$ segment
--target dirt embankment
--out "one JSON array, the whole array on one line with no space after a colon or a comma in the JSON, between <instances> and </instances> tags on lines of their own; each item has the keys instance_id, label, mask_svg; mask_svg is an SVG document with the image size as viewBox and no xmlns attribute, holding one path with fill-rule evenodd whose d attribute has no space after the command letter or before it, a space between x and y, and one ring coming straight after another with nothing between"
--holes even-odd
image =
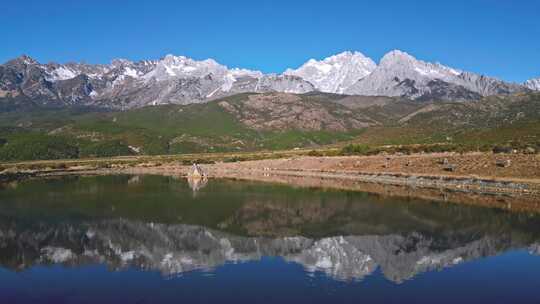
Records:
<instances>
[{"instance_id":1,"label":"dirt embankment","mask_svg":"<svg viewBox=\"0 0 540 304\"><path fill-rule=\"evenodd\" d=\"M532 155L471 153L463 155L447 153L425 155L376 156L326 157L300 157L208 165L206 167L211 176L276 182L305 187L324 187L368 192L396 196L421 198L431 200L477 205L519 211L540 212L540 155ZM449 166L454 169L448 171Z\"/></svg>"},{"instance_id":2,"label":"dirt embankment","mask_svg":"<svg viewBox=\"0 0 540 304\"><path fill-rule=\"evenodd\" d=\"M222 177L249 178L254 179L256 175L273 176L305 177L347 180L362 182L415 187L416 188L432 188L484 193L505 193L537 195L540 201L540 155L497 154L475 153L462 155L450 153L439 154L428 154L393 156L362 156L340 157L301 157L230 163L222 163L208 166L210 174Z\"/></svg>"},{"instance_id":3,"label":"dirt embankment","mask_svg":"<svg viewBox=\"0 0 540 304\"><path fill-rule=\"evenodd\" d=\"M209 165L204 165L210 176L265 180L279 177L298 178L317 178L402 186L455 190L465 192L515 194L526 194L540 197L540 156L534 155L473 153L462 155L450 153L428 154L389 156L312 157L302 156L288 158L226 163L221 162ZM157 167L145 166L126 169L132 173L145 172L152 173L185 174L189 168L171 163Z\"/></svg>"},{"instance_id":4,"label":"dirt embankment","mask_svg":"<svg viewBox=\"0 0 540 304\"><path fill-rule=\"evenodd\" d=\"M201 165L211 177L219 177L276 182L308 187L323 187L344 189L411 197L422 197L427 199L468 203L525 211L540 211L540 155L473 153L463 155L452 153L428 154L381 156L317 157L300 156L288 158L209 164ZM156 163L148 162L134 165L116 164L104 169L96 169L91 166L67 168L59 170L26 173L31 176L75 174L110 174L119 173L142 174L161 174L179 176L185 175L190 167L177 161Z\"/></svg>"},{"instance_id":5,"label":"dirt embankment","mask_svg":"<svg viewBox=\"0 0 540 304\"><path fill-rule=\"evenodd\" d=\"M513 180L540 183L540 155L508 154L474 153L461 155L456 153L436 153L434 154L426 154L391 156L360 156L338 157L301 157L220 164L210 167L222 170L270 170L274 171L285 170L355 173L378 174L392 174L457 177L473 177L485 179Z\"/></svg>"}]
</instances>

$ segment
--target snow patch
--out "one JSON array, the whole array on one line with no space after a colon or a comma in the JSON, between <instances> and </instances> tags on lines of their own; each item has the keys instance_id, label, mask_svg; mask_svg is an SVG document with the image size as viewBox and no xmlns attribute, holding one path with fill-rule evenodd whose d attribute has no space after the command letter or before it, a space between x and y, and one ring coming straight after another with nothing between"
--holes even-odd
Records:
<instances>
[{"instance_id":1,"label":"snow patch","mask_svg":"<svg viewBox=\"0 0 540 304\"><path fill-rule=\"evenodd\" d=\"M128 67L127 66L124 70L124 74L125 76L129 76L133 78L138 78L139 76L139 74L135 69Z\"/></svg>"},{"instance_id":2,"label":"snow patch","mask_svg":"<svg viewBox=\"0 0 540 304\"><path fill-rule=\"evenodd\" d=\"M71 79L77 76L79 74L74 71L64 66L60 66L52 71L50 74L50 76L49 80L51 81L55 81Z\"/></svg>"},{"instance_id":3,"label":"snow patch","mask_svg":"<svg viewBox=\"0 0 540 304\"><path fill-rule=\"evenodd\" d=\"M75 256L71 250L66 248L58 247L46 246L48 247L43 248L42 251L47 259L55 263L62 263L67 261L75 257Z\"/></svg>"},{"instance_id":4,"label":"snow patch","mask_svg":"<svg viewBox=\"0 0 540 304\"><path fill-rule=\"evenodd\" d=\"M120 254L120 258L122 262L126 263L134 259L135 257L135 252L133 251L126 251L128 252L123 252Z\"/></svg>"}]
</instances>

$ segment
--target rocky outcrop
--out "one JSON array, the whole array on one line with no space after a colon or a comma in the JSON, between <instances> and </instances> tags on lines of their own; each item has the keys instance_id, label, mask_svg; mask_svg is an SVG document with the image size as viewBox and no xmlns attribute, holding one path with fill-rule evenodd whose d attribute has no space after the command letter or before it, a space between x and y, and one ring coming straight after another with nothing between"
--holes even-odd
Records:
<instances>
[{"instance_id":1,"label":"rocky outcrop","mask_svg":"<svg viewBox=\"0 0 540 304\"><path fill-rule=\"evenodd\" d=\"M358 114L344 107L333 107L323 106L318 102L306 100L297 95L281 93L274 93L272 94L258 94L250 95L235 102L224 100L219 102L218 105L234 116L247 127L258 130L280 130L295 129L305 131L318 131L322 130L337 131L344 131L361 128L378 124L378 123L368 118Z\"/></svg>"}]
</instances>

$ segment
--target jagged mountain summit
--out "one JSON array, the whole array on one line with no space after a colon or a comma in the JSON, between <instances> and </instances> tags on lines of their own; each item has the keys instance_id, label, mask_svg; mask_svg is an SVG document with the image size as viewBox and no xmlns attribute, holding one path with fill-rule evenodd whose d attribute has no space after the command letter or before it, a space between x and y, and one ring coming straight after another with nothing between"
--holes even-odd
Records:
<instances>
[{"instance_id":1,"label":"jagged mountain summit","mask_svg":"<svg viewBox=\"0 0 540 304\"><path fill-rule=\"evenodd\" d=\"M525 86L506 82L493 78L448 67L438 63L432 63L421 61L406 53L395 49L383 57L378 65L369 58L358 52L345 52L319 61L312 59L296 70L287 70L285 74L299 76L315 85L318 90L323 92L353 95L403 97L418 100L445 100L456 101L477 100L484 96L503 94L510 94L528 90Z\"/></svg>"},{"instance_id":2,"label":"jagged mountain summit","mask_svg":"<svg viewBox=\"0 0 540 304\"><path fill-rule=\"evenodd\" d=\"M371 59L358 52L351 52L347 51L327 58L319 61L311 59L299 68L295 70L289 69L285 71L284 75L292 75L300 77L314 84L318 90L325 92L342 94L351 86L364 77L368 75L375 70L377 66L375 62Z\"/></svg>"},{"instance_id":3,"label":"jagged mountain summit","mask_svg":"<svg viewBox=\"0 0 540 304\"><path fill-rule=\"evenodd\" d=\"M133 62L123 59L118 59L107 65L93 65L78 63L59 64L55 63L42 64L27 56L23 55L0 66L0 97L13 102L22 102L54 106L94 106L117 109L126 109L159 104L185 104L202 102L221 97L244 92L276 92L303 93L316 90L312 84L298 77L289 75L266 74L256 71L235 68L231 69L211 59L198 61L182 56L168 55L159 60Z\"/></svg>"},{"instance_id":4,"label":"jagged mountain summit","mask_svg":"<svg viewBox=\"0 0 540 304\"><path fill-rule=\"evenodd\" d=\"M404 52L396 50L388 53L383 57L375 70L371 73L357 82L344 92L353 95L370 95L407 97L412 99L429 100L476 100L483 96L502 94L510 94L526 90L522 85L507 83L497 79L484 76L451 68L438 63L430 63L419 60Z\"/></svg>"},{"instance_id":5,"label":"jagged mountain summit","mask_svg":"<svg viewBox=\"0 0 540 304\"><path fill-rule=\"evenodd\" d=\"M536 79L531 79L525 82L524 85L528 88L532 90L539 91L540 91L540 78L534 78Z\"/></svg>"},{"instance_id":6,"label":"jagged mountain summit","mask_svg":"<svg viewBox=\"0 0 540 304\"><path fill-rule=\"evenodd\" d=\"M312 59L297 69L287 69L283 74L265 74L259 71L228 67L210 59L198 61L184 56L168 55L158 60L145 60L134 62L123 59L113 60L110 64L58 63L42 64L25 55L0 65L0 109L27 106L88 106L112 109L130 109L149 105L198 103L244 92L264 93L268 92L303 93L314 91L350 95L402 97L417 100L443 100L458 101L477 100L484 96L536 90L540 87L540 80L531 80L523 85L509 83L493 78L451 68L440 64L421 61L402 51L392 51L385 55L378 65L371 59L358 52L347 51L321 60Z\"/></svg>"}]
</instances>

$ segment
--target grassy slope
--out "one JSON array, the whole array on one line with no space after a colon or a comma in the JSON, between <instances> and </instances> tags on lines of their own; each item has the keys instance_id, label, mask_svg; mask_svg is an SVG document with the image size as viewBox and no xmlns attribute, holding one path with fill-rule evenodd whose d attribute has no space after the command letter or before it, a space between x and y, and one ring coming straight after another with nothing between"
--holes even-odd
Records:
<instances>
[{"instance_id":1,"label":"grassy slope","mask_svg":"<svg viewBox=\"0 0 540 304\"><path fill-rule=\"evenodd\" d=\"M372 107L368 110L379 116L383 115L388 119L384 127L370 128L354 141L362 143L376 145L387 145L434 143L449 142L468 145L482 145L505 144L511 142L521 145L538 145L540 141L540 93L519 96L505 97L488 97L478 103L438 103L428 111L421 111L429 106L423 105L412 106L391 104L377 109ZM409 120L399 122L399 117L406 117L411 114Z\"/></svg>"},{"instance_id":2,"label":"grassy slope","mask_svg":"<svg viewBox=\"0 0 540 304\"><path fill-rule=\"evenodd\" d=\"M398 100L362 107L352 108L354 115L378 121L380 126L346 132L285 130L275 131L259 131L248 128L214 102L184 106L172 105L149 107L123 112L98 112L81 109L43 110L20 112L5 112L0 114L0 160L45 159L137 154L132 148L139 149L144 154L166 154L289 149L295 147L315 147L328 144L351 141L373 145L425 144L447 142L469 145L488 145L512 142L521 145L538 145L540 141L540 93L522 96L502 97L490 97L478 103L437 103L432 105ZM317 107L325 107L330 111L346 109L338 103L343 96L338 95L313 93L302 96L303 100ZM247 93L226 98L228 102L242 105Z\"/></svg>"},{"instance_id":3,"label":"grassy slope","mask_svg":"<svg viewBox=\"0 0 540 304\"><path fill-rule=\"evenodd\" d=\"M106 156L135 153L128 146L140 148L143 154L163 154L266 150L285 149L301 146L323 145L353 138L355 131L340 133L325 131L304 132L292 129L280 131L258 131L248 128L236 120L234 116L226 112L215 102L201 104L194 104L185 106L169 105L142 108L125 112L95 112L79 110L40 110L28 112L9 112L0 114L0 139L6 139L8 144L0 148L0 159L9 160L85 157L90 156ZM53 149L57 141L69 143L69 148L77 147L79 151L78 155L72 151L63 154L45 153L19 155L15 152L7 153L7 146L12 151L27 149L45 151ZM244 95L228 97L228 102L238 102ZM14 126L20 126L15 130L9 130ZM37 140L26 140L30 136ZM332 108L337 105L327 104Z\"/></svg>"}]
</instances>

